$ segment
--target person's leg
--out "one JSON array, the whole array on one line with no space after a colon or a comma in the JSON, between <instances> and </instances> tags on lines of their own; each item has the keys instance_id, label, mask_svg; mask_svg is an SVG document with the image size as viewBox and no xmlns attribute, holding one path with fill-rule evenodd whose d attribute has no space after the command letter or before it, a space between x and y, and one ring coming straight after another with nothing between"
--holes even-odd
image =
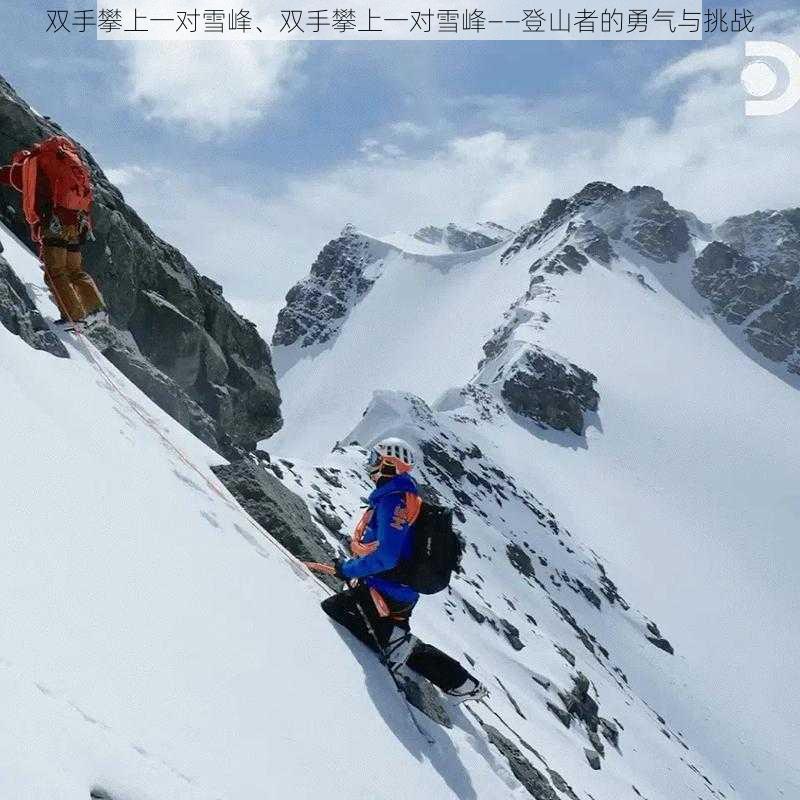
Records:
<instances>
[{"instance_id":1,"label":"person's leg","mask_svg":"<svg viewBox=\"0 0 800 800\"><path fill-rule=\"evenodd\" d=\"M387 604L394 615L388 618L379 615L368 587L361 584L356 587L339 593L328 598L321 603L323 610L335 621L343 626L374 652L384 657L389 668L394 671L403 665L416 640L410 635L406 613L410 616L410 609L387 600Z\"/></svg>"},{"instance_id":2,"label":"person's leg","mask_svg":"<svg viewBox=\"0 0 800 800\"><path fill-rule=\"evenodd\" d=\"M67 268L67 252L62 243L44 243L42 254L42 259L45 267L44 274L46 283L60 312L62 319L76 321L83 319L85 315L83 306L75 292Z\"/></svg>"},{"instance_id":3,"label":"person's leg","mask_svg":"<svg viewBox=\"0 0 800 800\"><path fill-rule=\"evenodd\" d=\"M473 681L476 685L478 682L460 663L435 647L417 640L416 644L405 662L407 666L424 677L443 691L448 693Z\"/></svg>"},{"instance_id":4,"label":"person's leg","mask_svg":"<svg viewBox=\"0 0 800 800\"><path fill-rule=\"evenodd\" d=\"M329 617L344 627L363 643L375 652L379 652L375 639L364 620L364 614L369 619L369 612L365 607L363 587L359 586L355 588L350 588L325 599L321 604L322 608ZM371 604L371 599L367 591L366 598Z\"/></svg>"},{"instance_id":5,"label":"person's leg","mask_svg":"<svg viewBox=\"0 0 800 800\"><path fill-rule=\"evenodd\" d=\"M80 301L87 316L104 309L105 305L102 297L93 279L83 268L82 255L79 244L70 244L66 250L66 268L72 288Z\"/></svg>"}]
</instances>

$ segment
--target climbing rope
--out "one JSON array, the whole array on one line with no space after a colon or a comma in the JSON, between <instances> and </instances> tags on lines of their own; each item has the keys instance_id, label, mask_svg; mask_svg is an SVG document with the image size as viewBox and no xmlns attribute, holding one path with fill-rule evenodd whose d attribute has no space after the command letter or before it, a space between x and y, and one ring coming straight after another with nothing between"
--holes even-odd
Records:
<instances>
[{"instance_id":1,"label":"climbing rope","mask_svg":"<svg viewBox=\"0 0 800 800\"><path fill-rule=\"evenodd\" d=\"M301 567L328 596L335 592L317 577L316 573L335 574L332 566L315 562L304 562L296 557L248 514L238 503L228 497L222 484L214 481L189 458L161 429L153 418L125 393L102 363L104 358L84 332L82 324L69 316L54 284L52 288L60 307L64 310L88 359L106 382L113 393L122 399L131 409L159 438L165 446L232 510L238 513L290 562ZM388 664L388 658L367 615L359 605L359 611L380 655L381 661L387 668L399 693L402 697L413 725L428 744L435 745L435 741L423 728L418 720L397 676ZM482 698L479 703L483 705L505 725L518 739L523 740ZM468 711L480 721L480 717L471 709L465 705Z\"/></svg>"},{"instance_id":2,"label":"climbing rope","mask_svg":"<svg viewBox=\"0 0 800 800\"><path fill-rule=\"evenodd\" d=\"M132 400L116 382L109 371L102 363L104 358L84 332L82 323L73 319L69 314L57 289L51 280L51 288L57 300L57 304L71 324L79 342L83 344L83 352L114 393L123 400L140 419L159 437L163 444L213 492L232 510L236 512L287 559L293 564L301 567L312 580L328 594L333 593L331 589L325 584L301 561L259 524L234 500L229 497L221 483L214 481L189 458L161 429L153 418L144 411L139 404ZM40 246L39 257L44 273L46 271Z\"/></svg>"}]
</instances>

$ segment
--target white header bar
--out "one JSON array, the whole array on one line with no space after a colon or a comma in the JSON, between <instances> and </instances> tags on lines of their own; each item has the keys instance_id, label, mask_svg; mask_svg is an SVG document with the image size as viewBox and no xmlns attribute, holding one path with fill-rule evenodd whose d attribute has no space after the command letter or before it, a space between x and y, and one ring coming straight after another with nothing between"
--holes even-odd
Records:
<instances>
[{"instance_id":1,"label":"white header bar","mask_svg":"<svg viewBox=\"0 0 800 800\"><path fill-rule=\"evenodd\" d=\"M173 0L126 0L97 7L97 39L106 40L307 41L400 40L404 41L517 40L534 42L538 40L632 40L701 40L704 21L701 0L682 0L674 5L668 0L659 3L630 1L620 5L593 4L591 0L564 0L545 4L538 0L492 0L467 6L443 1L437 7L425 6L415 0L388 0L326 5L325 0L257 0L253 3L227 7L222 3L201 8Z\"/></svg>"}]
</instances>

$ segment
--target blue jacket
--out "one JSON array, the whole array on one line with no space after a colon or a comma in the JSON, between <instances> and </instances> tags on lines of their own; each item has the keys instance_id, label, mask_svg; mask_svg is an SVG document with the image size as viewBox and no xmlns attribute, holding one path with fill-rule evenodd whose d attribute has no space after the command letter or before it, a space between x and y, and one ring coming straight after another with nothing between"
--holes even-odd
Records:
<instances>
[{"instance_id":1,"label":"blue jacket","mask_svg":"<svg viewBox=\"0 0 800 800\"><path fill-rule=\"evenodd\" d=\"M373 491L368 498L369 507L374 511L362 539L363 544L378 541L378 548L369 555L351 558L343 563L341 569L343 575L348 578L361 578L366 585L374 587L387 597L397 602L415 604L420 595L408 586L380 576L380 574L392 569L411 556L413 541L413 527L405 518L406 493L418 494L416 483L408 474L400 474Z\"/></svg>"}]
</instances>

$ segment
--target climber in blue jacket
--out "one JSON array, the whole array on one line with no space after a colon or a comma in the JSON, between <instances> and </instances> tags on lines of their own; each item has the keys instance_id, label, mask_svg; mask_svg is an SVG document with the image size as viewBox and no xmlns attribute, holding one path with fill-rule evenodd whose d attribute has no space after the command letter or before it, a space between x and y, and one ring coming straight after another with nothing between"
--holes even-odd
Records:
<instances>
[{"instance_id":1,"label":"climber in blue jacket","mask_svg":"<svg viewBox=\"0 0 800 800\"><path fill-rule=\"evenodd\" d=\"M369 506L356 528L351 545L354 557L339 563L338 570L341 577L346 580L360 578L368 587L373 587L385 597L402 604L413 606L419 598L419 594L412 588L402 583L402 563L410 558L413 545L413 523L419 512L421 502L415 481L406 472L379 479L379 485L368 497Z\"/></svg>"},{"instance_id":2,"label":"climber in blue jacket","mask_svg":"<svg viewBox=\"0 0 800 800\"><path fill-rule=\"evenodd\" d=\"M420 512L422 503L416 483L408 473L414 468L413 449L403 440L392 438L383 440L373 447L368 457L367 469L377 488L368 497L368 507L357 524L350 543L352 557L346 560L336 559L334 573L348 584L347 589L322 601L322 609L334 620L344 626L369 648L384 655L390 670L406 678L406 668L420 674L447 694L460 700L479 699L487 694L484 686L457 661L436 648L422 642L410 633L410 618L420 595L404 581L404 568L412 554L415 522Z\"/></svg>"}]
</instances>

